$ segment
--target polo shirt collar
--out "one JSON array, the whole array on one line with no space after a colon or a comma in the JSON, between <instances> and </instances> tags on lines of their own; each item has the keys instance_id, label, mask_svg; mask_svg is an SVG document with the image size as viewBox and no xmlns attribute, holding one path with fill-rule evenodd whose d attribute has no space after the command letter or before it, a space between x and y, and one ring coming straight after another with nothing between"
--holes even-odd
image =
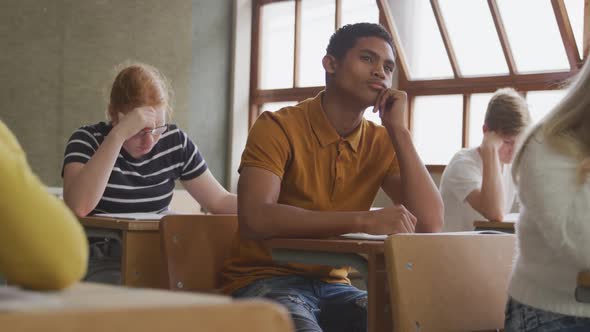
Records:
<instances>
[{"instance_id":1,"label":"polo shirt collar","mask_svg":"<svg viewBox=\"0 0 590 332\"><path fill-rule=\"evenodd\" d=\"M342 140L347 142L354 152L356 152L362 135L366 120L363 118L359 126L350 134L346 137L342 138L331 124L326 115L323 109L321 101L324 92L322 91L314 98L310 104L309 112L310 124L314 133L322 148Z\"/></svg>"}]
</instances>

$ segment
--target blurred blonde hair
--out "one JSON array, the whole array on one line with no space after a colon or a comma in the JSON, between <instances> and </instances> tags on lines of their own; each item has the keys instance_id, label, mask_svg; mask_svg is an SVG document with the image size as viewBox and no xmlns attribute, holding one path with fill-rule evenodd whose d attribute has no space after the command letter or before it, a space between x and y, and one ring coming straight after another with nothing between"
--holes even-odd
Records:
<instances>
[{"instance_id":1,"label":"blurred blonde hair","mask_svg":"<svg viewBox=\"0 0 590 332\"><path fill-rule=\"evenodd\" d=\"M513 136L518 135L526 129L530 124L530 116L527 104L525 100L517 91L512 88L503 88L496 91L491 98L488 104L485 116L484 123L490 130L505 135Z\"/></svg>"},{"instance_id":2,"label":"blurred blonde hair","mask_svg":"<svg viewBox=\"0 0 590 332\"><path fill-rule=\"evenodd\" d=\"M577 172L578 183L583 184L590 173L590 63L587 61L570 86L565 96L541 122L533 127L523 140L514 159L512 173L514 181L518 182L517 174L522 154L531 138L540 135L547 144L564 155L572 157L579 161Z\"/></svg>"}]
</instances>

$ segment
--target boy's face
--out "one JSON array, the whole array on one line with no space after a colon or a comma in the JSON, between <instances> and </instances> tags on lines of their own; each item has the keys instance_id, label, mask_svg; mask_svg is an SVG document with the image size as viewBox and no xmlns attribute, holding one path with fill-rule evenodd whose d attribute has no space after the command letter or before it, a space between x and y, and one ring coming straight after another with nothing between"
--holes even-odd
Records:
<instances>
[{"instance_id":1,"label":"boy's face","mask_svg":"<svg viewBox=\"0 0 590 332\"><path fill-rule=\"evenodd\" d=\"M513 158L515 150L515 145L518 135L501 135L502 142L498 150L498 153L500 161L505 164L510 164Z\"/></svg>"},{"instance_id":2,"label":"boy's face","mask_svg":"<svg viewBox=\"0 0 590 332\"><path fill-rule=\"evenodd\" d=\"M381 90L391 87L395 65L393 52L391 46L384 40L378 37L360 37L356 42L354 47L348 50L341 60L334 60L334 67L325 69L332 75L329 83L337 87L340 91L356 98L365 108L374 104Z\"/></svg>"}]
</instances>

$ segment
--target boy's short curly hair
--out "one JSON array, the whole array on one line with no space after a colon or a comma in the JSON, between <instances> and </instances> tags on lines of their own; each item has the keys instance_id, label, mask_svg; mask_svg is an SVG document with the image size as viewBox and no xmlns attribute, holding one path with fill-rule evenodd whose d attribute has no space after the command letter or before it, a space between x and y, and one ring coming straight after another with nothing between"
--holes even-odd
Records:
<instances>
[{"instance_id":1,"label":"boy's short curly hair","mask_svg":"<svg viewBox=\"0 0 590 332\"><path fill-rule=\"evenodd\" d=\"M372 23L358 23L354 24L345 25L336 31L331 37L326 50L327 54L334 56L337 59L342 59L347 51L355 46L357 39L365 37L377 37L382 39L390 45L395 56L395 50L393 46L393 41L391 35L381 25Z\"/></svg>"}]
</instances>

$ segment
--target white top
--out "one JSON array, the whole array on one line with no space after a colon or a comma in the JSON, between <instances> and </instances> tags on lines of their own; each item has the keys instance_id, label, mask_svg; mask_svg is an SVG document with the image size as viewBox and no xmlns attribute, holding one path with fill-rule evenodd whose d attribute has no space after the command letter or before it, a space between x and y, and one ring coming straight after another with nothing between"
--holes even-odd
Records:
<instances>
[{"instance_id":1,"label":"white top","mask_svg":"<svg viewBox=\"0 0 590 332\"><path fill-rule=\"evenodd\" d=\"M509 295L520 302L536 308L567 315L590 317L590 304L577 303L574 296L577 274L580 270L590 269L590 179L580 186L576 181L577 161L556 152L543 144L541 138L533 137L528 144L524 152L519 170L519 193L521 206L520 221L516 224L517 238L517 255L509 290Z\"/></svg>"},{"instance_id":2,"label":"white top","mask_svg":"<svg viewBox=\"0 0 590 332\"><path fill-rule=\"evenodd\" d=\"M472 208L466 200L467 196L472 192L477 189L481 190L483 174L483 161L476 147L475 148L463 149L456 153L443 172L440 184L440 191L444 203L445 213L443 232L466 231L471 231L474 229L473 222L477 220L485 220L486 218ZM510 212L516 196L516 190L511 175L511 169L508 165L504 165L502 175L505 202L504 207L504 216Z\"/></svg>"}]
</instances>

